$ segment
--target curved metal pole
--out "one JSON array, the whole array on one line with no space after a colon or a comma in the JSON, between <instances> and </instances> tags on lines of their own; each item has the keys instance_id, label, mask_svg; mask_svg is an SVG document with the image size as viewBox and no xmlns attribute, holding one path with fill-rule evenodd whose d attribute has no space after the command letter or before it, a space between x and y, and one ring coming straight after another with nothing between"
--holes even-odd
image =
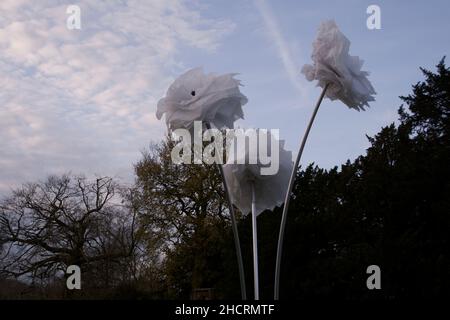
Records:
<instances>
[{"instance_id":1,"label":"curved metal pole","mask_svg":"<svg viewBox=\"0 0 450 320\"><path fill-rule=\"evenodd\" d=\"M258 257L257 234L257 225L256 204L256 200L254 183L253 181L251 185L252 193L252 203L251 207L252 211L252 224L253 258L254 280L254 298L255 300L259 300L259 280L258 261Z\"/></svg>"},{"instance_id":2,"label":"curved metal pole","mask_svg":"<svg viewBox=\"0 0 450 320\"><path fill-rule=\"evenodd\" d=\"M221 177L230 213L231 220L233 233L238 265L240 282L241 294L242 299L245 300L247 299L246 292L245 278L243 262L238 231L235 215L234 209L229 195L229 191L223 170L222 164L216 164L219 170ZM211 126L209 122L205 122L206 129L211 129Z\"/></svg>"},{"instance_id":3,"label":"curved metal pole","mask_svg":"<svg viewBox=\"0 0 450 320\"><path fill-rule=\"evenodd\" d=\"M321 103L324 97L329 84L327 84L323 89L321 94L317 102L301 143L300 149L295 162L293 168L290 178L288 187L285 198L284 205L281 222L277 249L276 264L275 271L274 294L274 300L279 300L280 274L281 262L283 242L289 204L292 189L294 184L298 166L311 128Z\"/></svg>"}]
</instances>

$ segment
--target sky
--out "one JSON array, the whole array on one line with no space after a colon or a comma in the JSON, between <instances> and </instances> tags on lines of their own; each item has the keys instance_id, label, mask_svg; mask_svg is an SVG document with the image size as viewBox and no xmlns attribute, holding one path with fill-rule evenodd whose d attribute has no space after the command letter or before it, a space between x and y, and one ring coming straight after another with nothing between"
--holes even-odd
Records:
<instances>
[{"instance_id":1,"label":"sky","mask_svg":"<svg viewBox=\"0 0 450 320\"><path fill-rule=\"evenodd\" d=\"M162 139L166 132L165 122L155 119L156 104L176 77L190 68L202 66L206 72L227 73L236 72L243 85L241 90L250 100L244 107L245 118L236 124L245 128L280 129L280 137L286 141L286 147L296 154L304 131L320 91L313 83L306 81L300 71L303 65L310 62L313 41L319 24L325 20L334 19L342 31L351 41L350 54L361 57L377 94L370 108L364 112L351 111L342 102L325 99L317 116L302 159L302 164L314 163L327 169L365 153L369 145L366 135L374 135L384 126L396 121L400 95L409 95L412 85L423 79L419 66L432 70L442 57L450 53L450 41L448 41L450 2L445 0L419 1L381 1L347 0L343 1L249 0L236 1L222 0L209 1L157 0L70 0L0 0L0 195L6 195L23 183L43 180L47 175L64 173L112 176L125 183L133 182L133 164L139 160L142 150ZM381 30L368 30L366 8L373 3L381 8ZM81 10L81 30L69 30L66 25L68 5L78 5Z\"/></svg>"}]
</instances>

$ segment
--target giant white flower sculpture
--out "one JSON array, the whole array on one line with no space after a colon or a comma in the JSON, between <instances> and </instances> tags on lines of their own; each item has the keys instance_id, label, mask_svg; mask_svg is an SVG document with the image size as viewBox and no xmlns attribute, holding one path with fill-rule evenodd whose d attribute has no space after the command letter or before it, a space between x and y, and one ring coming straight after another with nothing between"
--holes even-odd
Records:
<instances>
[{"instance_id":1,"label":"giant white flower sculpture","mask_svg":"<svg viewBox=\"0 0 450 320\"><path fill-rule=\"evenodd\" d=\"M256 205L256 216L265 210L272 210L277 206L283 205L285 195L293 165L291 152L284 149L284 141L275 139L268 131L254 130L245 132L247 143L250 139L248 132L256 132L258 147L253 149L249 148L249 143L243 144L237 144L233 142L231 147L236 144L237 149L235 159L228 159L226 164L223 166L224 172L229 188L232 201L241 212L245 215L251 212L252 198L252 187L254 186ZM268 164L263 164L259 156L261 147L260 143L267 143L267 157L278 162L278 169L276 174L264 174L264 167L267 171ZM257 153L254 156L257 163L252 164L248 161L253 157L249 154L253 151ZM262 140L261 138L263 134L267 136Z\"/></svg>"},{"instance_id":2,"label":"giant white flower sculpture","mask_svg":"<svg viewBox=\"0 0 450 320\"><path fill-rule=\"evenodd\" d=\"M283 241L289 203L292 188L295 180L296 170L299 164L308 136L317 113L324 96L326 96L332 100L340 100L350 108L360 111L369 106L368 102L374 101L375 90L367 78L368 72L360 70L364 62L358 57L349 55L350 42L340 31L334 21L325 21L320 25L316 40L313 42L312 65L303 65L302 72L306 77L310 81L318 80L318 86L323 88L322 92L317 102L301 143L299 152L296 158L285 197L285 203L282 215L277 249L277 253L275 270L274 297L275 301L279 299L279 291L281 263Z\"/></svg>"},{"instance_id":3,"label":"giant white flower sculpture","mask_svg":"<svg viewBox=\"0 0 450 320\"><path fill-rule=\"evenodd\" d=\"M171 131L178 129L186 129L194 134L194 121L202 121L208 130L212 125L218 129L227 128L233 128L236 120L243 117L242 106L247 102L247 98L239 91L240 81L233 78L235 74L218 75L211 73L206 75L201 68L194 68L179 76L168 89L165 97L159 100L157 107L156 116L160 120L164 114L168 130ZM240 282L242 298L246 300L245 276L238 232L237 224L226 181L224 177L222 165L216 164L221 175L224 187L226 197L228 201L239 271Z\"/></svg>"},{"instance_id":4,"label":"giant white flower sculpture","mask_svg":"<svg viewBox=\"0 0 450 320\"><path fill-rule=\"evenodd\" d=\"M326 96L332 100L339 99L350 108L363 111L365 106L369 106L367 102L374 101L373 96L376 92L367 78L369 73L361 70L363 62L359 57L349 55L350 42L339 29L334 21L325 21L320 25L317 37L313 44L313 51L312 55L313 65L307 64L303 66L302 71L308 81L318 80L318 86L324 88L327 84Z\"/></svg>"},{"instance_id":5,"label":"giant white flower sculpture","mask_svg":"<svg viewBox=\"0 0 450 320\"><path fill-rule=\"evenodd\" d=\"M254 275L254 288L255 300L259 300L259 283L258 260L257 237L257 216L262 212L267 209L271 210L282 204L288 185L290 174L292 170L292 157L291 152L284 150L284 142L276 140L269 132L255 131L245 131L256 136L257 141L256 148L251 147L250 142L253 138L244 134L244 143L239 144L236 138L229 148L237 148L237 151L230 153L236 156L231 156L227 161L223 168L224 174L229 187L232 201L244 215L252 212L253 257ZM274 163L269 163L268 160L275 161L276 170L272 171L267 165L273 167ZM262 146L266 155L265 159L260 158Z\"/></svg>"},{"instance_id":6,"label":"giant white flower sculpture","mask_svg":"<svg viewBox=\"0 0 450 320\"><path fill-rule=\"evenodd\" d=\"M242 106L247 102L247 98L239 91L240 81L234 78L234 74L217 75L212 73L206 75L201 68L194 68L179 76L168 89L165 97L159 100L156 115L159 120L165 114L167 127L171 130L180 128L191 129L193 125L194 121L202 121L210 124L219 129L225 128L233 128L234 122L238 119L243 117Z\"/></svg>"}]
</instances>

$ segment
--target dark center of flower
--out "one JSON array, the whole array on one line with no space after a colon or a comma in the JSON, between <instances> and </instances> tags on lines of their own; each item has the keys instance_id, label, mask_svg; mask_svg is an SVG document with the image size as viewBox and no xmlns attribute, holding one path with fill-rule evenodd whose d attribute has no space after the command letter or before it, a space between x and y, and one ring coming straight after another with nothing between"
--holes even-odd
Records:
<instances>
[{"instance_id":1,"label":"dark center of flower","mask_svg":"<svg viewBox=\"0 0 450 320\"><path fill-rule=\"evenodd\" d=\"M193 89L193 91L191 91L191 95L194 96L196 95L196 93Z\"/></svg>"}]
</instances>

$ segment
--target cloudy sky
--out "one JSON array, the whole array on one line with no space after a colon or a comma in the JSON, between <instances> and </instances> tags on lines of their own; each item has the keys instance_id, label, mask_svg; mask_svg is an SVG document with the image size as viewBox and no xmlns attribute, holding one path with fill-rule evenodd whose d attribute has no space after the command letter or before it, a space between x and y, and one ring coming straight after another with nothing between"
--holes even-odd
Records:
<instances>
[{"instance_id":1,"label":"cloudy sky","mask_svg":"<svg viewBox=\"0 0 450 320\"><path fill-rule=\"evenodd\" d=\"M378 94L367 112L351 111L341 103L326 100L320 110L304 155L304 163L315 162L326 169L363 154L368 146L366 134L372 135L397 118L396 111L401 102L397 96L410 93L410 85L422 79L418 66L432 68L450 49L448 38L450 1L370 1L358 0L334 1L303 1L247 0L240 1L124 0L71 0L0 0L0 196L24 182L43 179L47 175L67 172L116 176L124 181L132 181L132 164L138 160L141 150L164 135L166 126L155 118L156 103L176 76L192 67L203 66L205 70L221 73L237 72L244 85L242 92L250 99L244 110L246 119L238 124L243 127L279 128L281 137L287 141L287 147L295 152L320 90L304 80L299 71L302 65L310 61L311 45L320 21L333 18L352 43L350 53L365 59L364 69L371 72L370 78ZM369 4L377 4L381 9L382 30L369 30L366 26L366 10ZM66 8L73 3L81 8L81 30L68 30L66 26Z\"/></svg>"}]
</instances>

